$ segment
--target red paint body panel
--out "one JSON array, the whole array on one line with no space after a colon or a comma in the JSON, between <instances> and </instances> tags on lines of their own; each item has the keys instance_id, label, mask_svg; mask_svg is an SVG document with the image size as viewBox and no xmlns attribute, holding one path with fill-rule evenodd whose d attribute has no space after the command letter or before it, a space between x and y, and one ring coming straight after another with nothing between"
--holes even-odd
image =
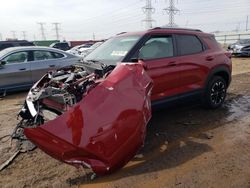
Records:
<instances>
[{"instance_id":1,"label":"red paint body panel","mask_svg":"<svg viewBox=\"0 0 250 188\"><path fill-rule=\"evenodd\" d=\"M115 68L107 78L93 89L78 103L66 112L57 118L44 124L37 128L25 129L25 135L35 144L41 149L53 157L64 162L74 165L84 165L92 168L93 171L98 174L104 174L109 173L125 165L136 153L143 144L146 132L146 127L147 123L151 117L150 96L152 85L152 80L146 73L141 64L120 64Z\"/></svg>"}]
</instances>

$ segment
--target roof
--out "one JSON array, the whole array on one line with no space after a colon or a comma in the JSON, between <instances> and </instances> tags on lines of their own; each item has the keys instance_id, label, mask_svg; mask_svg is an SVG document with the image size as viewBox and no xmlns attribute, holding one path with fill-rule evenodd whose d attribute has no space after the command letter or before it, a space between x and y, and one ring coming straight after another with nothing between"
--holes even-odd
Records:
<instances>
[{"instance_id":1,"label":"roof","mask_svg":"<svg viewBox=\"0 0 250 188\"><path fill-rule=\"evenodd\" d=\"M200 35L210 35L212 34L202 32L202 31L198 29L188 28L171 27L156 27L148 30L136 32L123 32L116 35L121 36L137 35L141 35L141 36L146 34L167 33L176 33L191 34L195 34L193 33Z\"/></svg>"},{"instance_id":2,"label":"roof","mask_svg":"<svg viewBox=\"0 0 250 188\"><path fill-rule=\"evenodd\" d=\"M13 51L26 50L48 50L59 51L63 52L61 50L49 47L37 46L20 46L16 47L10 47L3 50L9 51Z\"/></svg>"},{"instance_id":3,"label":"roof","mask_svg":"<svg viewBox=\"0 0 250 188\"><path fill-rule=\"evenodd\" d=\"M74 56L73 55L61 50L54 48L49 47L35 46L22 46L18 47L10 47L5 49L1 51L0 52L0 57L7 54L8 53L12 52L16 52L24 50L50 50L50 51L62 53L67 54L70 56Z\"/></svg>"}]
</instances>

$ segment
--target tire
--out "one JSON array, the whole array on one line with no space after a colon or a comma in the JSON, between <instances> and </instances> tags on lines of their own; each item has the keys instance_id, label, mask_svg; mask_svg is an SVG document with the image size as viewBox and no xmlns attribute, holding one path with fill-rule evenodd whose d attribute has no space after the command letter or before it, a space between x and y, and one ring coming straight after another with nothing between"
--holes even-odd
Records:
<instances>
[{"instance_id":1,"label":"tire","mask_svg":"<svg viewBox=\"0 0 250 188\"><path fill-rule=\"evenodd\" d=\"M218 108L224 103L226 96L227 90L227 86L226 82L222 77L218 76L214 76L208 83L206 89L205 88L205 93L203 99L203 106L209 109L214 109Z\"/></svg>"}]
</instances>

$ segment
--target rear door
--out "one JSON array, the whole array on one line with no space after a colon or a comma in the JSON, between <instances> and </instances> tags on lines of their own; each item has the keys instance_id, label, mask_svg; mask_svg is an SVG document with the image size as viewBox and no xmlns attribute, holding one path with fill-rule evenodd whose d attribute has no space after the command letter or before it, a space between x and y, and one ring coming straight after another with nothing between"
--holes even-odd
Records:
<instances>
[{"instance_id":1,"label":"rear door","mask_svg":"<svg viewBox=\"0 0 250 188\"><path fill-rule=\"evenodd\" d=\"M175 56L175 50L174 39L172 35L159 35L155 36L151 36L144 44L139 53L139 59L142 59L145 63L148 75L153 79L154 85L152 93L152 98L153 100L174 95L178 93L179 81L179 76L178 63Z\"/></svg>"},{"instance_id":2,"label":"rear door","mask_svg":"<svg viewBox=\"0 0 250 188\"><path fill-rule=\"evenodd\" d=\"M29 52L27 51L22 51L18 52L15 52L8 55L4 57L1 61L4 61L6 64L0 67L0 89L9 89L26 87L31 84L31 79L30 62L28 61L29 57Z\"/></svg>"},{"instance_id":3,"label":"rear door","mask_svg":"<svg viewBox=\"0 0 250 188\"><path fill-rule=\"evenodd\" d=\"M60 67L61 67L60 60L62 60L66 56L63 54L50 51L42 50L35 50L37 51L33 51L33 60L31 63L31 68L32 74L31 72L32 77L32 81L35 82L38 80L45 74L50 70L56 69Z\"/></svg>"},{"instance_id":4,"label":"rear door","mask_svg":"<svg viewBox=\"0 0 250 188\"><path fill-rule=\"evenodd\" d=\"M183 93L190 92L202 89L204 86L204 81L206 77L209 70L208 65L209 61L210 62L205 51L205 47L201 41L196 35L184 34L177 34L176 37L178 52L178 57L179 65L178 69L180 74L180 78L179 82L180 88L180 92Z\"/></svg>"}]
</instances>

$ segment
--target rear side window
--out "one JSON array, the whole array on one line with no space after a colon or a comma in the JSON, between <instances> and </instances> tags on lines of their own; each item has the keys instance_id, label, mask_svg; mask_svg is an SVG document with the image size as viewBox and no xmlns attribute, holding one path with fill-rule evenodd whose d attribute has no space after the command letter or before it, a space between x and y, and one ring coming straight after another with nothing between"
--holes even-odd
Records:
<instances>
[{"instance_id":1,"label":"rear side window","mask_svg":"<svg viewBox=\"0 0 250 188\"><path fill-rule=\"evenodd\" d=\"M59 58L63 58L64 56L64 55L60 53L52 52L52 54L54 57L54 58L58 59Z\"/></svg>"},{"instance_id":2,"label":"rear side window","mask_svg":"<svg viewBox=\"0 0 250 188\"><path fill-rule=\"evenodd\" d=\"M201 42L196 36L192 35L177 35L177 40L179 55L186 55L198 53L203 51L203 46Z\"/></svg>"},{"instance_id":3,"label":"rear side window","mask_svg":"<svg viewBox=\"0 0 250 188\"><path fill-rule=\"evenodd\" d=\"M37 60L42 60L55 59L55 58L52 54L51 52L47 51L34 51L34 58L35 62Z\"/></svg>"}]
</instances>

